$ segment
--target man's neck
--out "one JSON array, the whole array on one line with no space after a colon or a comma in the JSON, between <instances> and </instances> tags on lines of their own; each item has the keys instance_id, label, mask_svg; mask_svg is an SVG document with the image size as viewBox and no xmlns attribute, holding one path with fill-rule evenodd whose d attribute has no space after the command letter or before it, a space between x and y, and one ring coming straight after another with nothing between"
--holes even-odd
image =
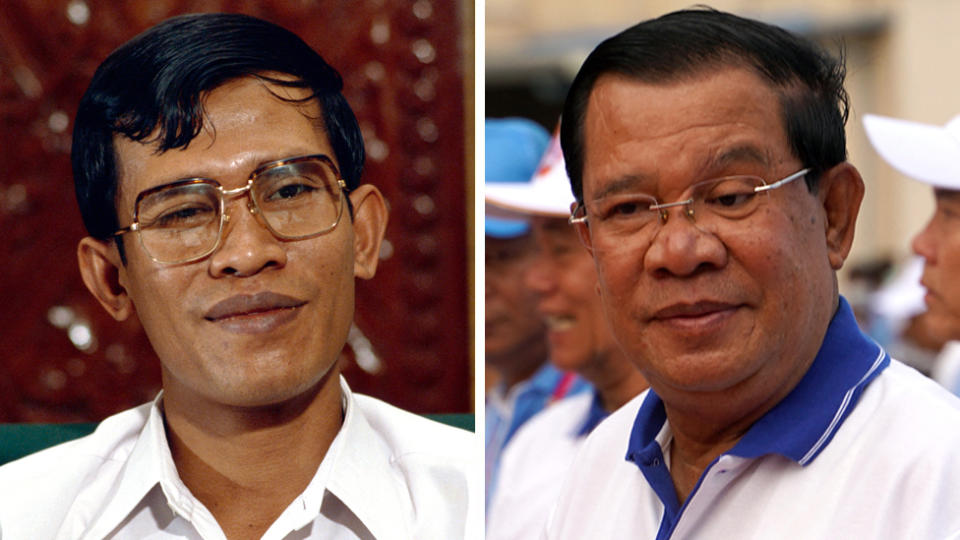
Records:
<instances>
[{"instance_id":1,"label":"man's neck","mask_svg":"<svg viewBox=\"0 0 960 540\"><path fill-rule=\"evenodd\" d=\"M485 355L485 362L496 370L500 377L501 381L507 390L519 383L529 379L548 361L548 349L541 333L534 336L508 351L493 353L488 351Z\"/></svg>"},{"instance_id":2,"label":"man's neck","mask_svg":"<svg viewBox=\"0 0 960 540\"><path fill-rule=\"evenodd\" d=\"M587 368L579 371L580 375L594 386L600 397L601 403L606 411L611 412L619 408L648 388L649 384L633 363L618 351L612 354L595 358Z\"/></svg>"},{"instance_id":3,"label":"man's neck","mask_svg":"<svg viewBox=\"0 0 960 540\"><path fill-rule=\"evenodd\" d=\"M764 380L751 379L723 391L687 395L685 399L664 399L666 413L673 435L673 440L670 446L670 473L681 504L687 498L706 469L715 459L735 446L755 422L774 407L796 387L812 362L812 357L808 362L797 365L793 373L776 388L767 387Z\"/></svg>"},{"instance_id":4,"label":"man's neck","mask_svg":"<svg viewBox=\"0 0 960 540\"><path fill-rule=\"evenodd\" d=\"M332 370L314 388L290 402L270 407L242 408L189 400L164 392L164 409L168 440L175 465L184 484L211 511L228 538L259 538L284 510L309 484L342 424L341 392L338 372Z\"/></svg>"}]
</instances>

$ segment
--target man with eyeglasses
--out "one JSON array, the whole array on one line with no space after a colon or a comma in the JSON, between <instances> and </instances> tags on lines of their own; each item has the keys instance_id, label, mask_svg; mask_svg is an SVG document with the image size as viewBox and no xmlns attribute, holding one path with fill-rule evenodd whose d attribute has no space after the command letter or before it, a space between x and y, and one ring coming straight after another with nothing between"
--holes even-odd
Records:
<instances>
[{"instance_id":1,"label":"man with eyeglasses","mask_svg":"<svg viewBox=\"0 0 960 540\"><path fill-rule=\"evenodd\" d=\"M674 12L632 27L604 41L588 56L573 82L564 107L560 138L576 200L570 220L595 260L605 315L617 341L646 377L652 390L622 407L596 428L578 454L545 532L548 539L613 538L950 538L960 533L960 402L933 382L893 359L858 329L848 302L838 295L837 273L849 252L865 184L846 158L844 127L847 106L842 65L808 41L771 25L708 9Z\"/></svg>"},{"instance_id":2,"label":"man with eyeglasses","mask_svg":"<svg viewBox=\"0 0 960 540\"><path fill-rule=\"evenodd\" d=\"M343 96L340 75L297 36L273 24L244 15L208 14L177 17L159 24L117 49L99 67L77 110L72 156L77 196L89 235L80 241L77 254L84 283L116 320L139 317L162 363L163 393L153 402L106 419L91 436L22 459L0 469L0 536L6 538L465 538L469 513L478 512L469 499L473 446L471 435L352 393L338 372L337 360L353 319L355 279L373 277L388 215L383 197L375 186L359 183L364 153L359 126Z\"/></svg>"}]
</instances>

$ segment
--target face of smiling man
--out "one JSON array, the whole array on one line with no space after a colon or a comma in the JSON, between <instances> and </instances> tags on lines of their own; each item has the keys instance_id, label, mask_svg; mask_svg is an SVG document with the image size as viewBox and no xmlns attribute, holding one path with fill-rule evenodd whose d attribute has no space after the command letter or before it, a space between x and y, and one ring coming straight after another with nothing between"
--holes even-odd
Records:
<instances>
[{"instance_id":1,"label":"face of smiling man","mask_svg":"<svg viewBox=\"0 0 960 540\"><path fill-rule=\"evenodd\" d=\"M560 369L583 372L592 382L595 378L594 373L603 371L611 356L616 353L616 347L605 321L599 296L596 291L596 273L593 260L583 248L574 230L564 218L534 217L531 224L533 237L531 260L522 281L537 296L537 310L546 323L551 362Z\"/></svg>"},{"instance_id":2,"label":"face of smiling man","mask_svg":"<svg viewBox=\"0 0 960 540\"><path fill-rule=\"evenodd\" d=\"M248 196L226 200L227 220L219 247L211 255L193 262L171 265L153 261L133 233L124 235L127 263L123 265L113 242L84 239L79 248L80 267L89 288L113 316L122 320L136 312L161 360L166 400L178 398L241 407L271 406L323 388L338 388L336 362L354 315L354 277L372 277L386 221L386 210L379 190L366 184L348 194L355 210L352 221L346 209L335 229L315 237L294 241L276 238L248 208ZM155 145L137 143L121 137L115 139L119 188L117 211L121 225L131 224L137 195L145 190L186 178L213 178L228 190L244 186L251 173L266 162L317 153L336 159L325 132L316 126L321 115L317 103L293 104L273 96L303 97L303 90L286 89L251 78L243 78L214 89L206 98L203 130L186 148L157 153Z\"/></svg>"},{"instance_id":3,"label":"face of smiling man","mask_svg":"<svg viewBox=\"0 0 960 540\"><path fill-rule=\"evenodd\" d=\"M740 417L745 426L780 399L798 382L814 358L837 304L836 269L840 268L850 246L863 183L853 168L843 163L822 174L819 191L811 194L801 179L767 193L762 204L749 218L713 226L702 216L687 217L683 206L667 208L667 222L652 224L650 231L617 240L604 236L597 222L591 221L586 236L597 265L601 295L614 335L670 409L679 410L710 397L712 414L724 415L726 425ZM649 84L613 75L601 76L591 92L585 119L584 201L588 206L599 197L638 192L653 195L661 204L688 199L693 183L730 175L754 175L772 183L805 167L790 151L777 92L750 70L732 67L712 70L667 83Z\"/></svg>"}]
</instances>

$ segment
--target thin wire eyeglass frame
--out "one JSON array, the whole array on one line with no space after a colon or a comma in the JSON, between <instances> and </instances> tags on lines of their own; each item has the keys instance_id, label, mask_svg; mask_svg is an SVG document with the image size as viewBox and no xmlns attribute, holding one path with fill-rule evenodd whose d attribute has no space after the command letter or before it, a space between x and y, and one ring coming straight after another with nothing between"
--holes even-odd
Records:
<instances>
[{"instance_id":1,"label":"thin wire eyeglass frame","mask_svg":"<svg viewBox=\"0 0 960 540\"><path fill-rule=\"evenodd\" d=\"M770 184L765 183L754 188L754 193L761 193L776 189L808 174L812 170L808 168L804 168L777 181ZM666 209L679 206L689 206L693 204L695 198L691 197L683 200L667 203L659 203L655 202L648 207L647 210L658 212L658 219L665 222L667 218L667 214ZM572 225L579 224L588 224L588 217L586 210L585 203L582 202L575 205L568 219L568 223ZM721 178L712 179L697 183L693 187L700 185L716 182L725 179ZM692 209L688 209L687 214L692 218ZM580 210L584 211L582 216L576 216ZM656 198L650 196L652 200L656 201ZM762 181L762 178L756 177Z\"/></svg>"},{"instance_id":2,"label":"thin wire eyeglass frame","mask_svg":"<svg viewBox=\"0 0 960 540\"><path fill-rule=\"evenodd\" d=\"M244 195L248 197L247 209L253 214L261 217L260 221L269 232L279 239L288 240L300 240L322 235L336 228L342 218L345 198L349 190L338 169L329 156L322 154L311 154L272 161L260 166L250 174L245 185L231 190L224 189L222 185L214 179L198 177L184 179L147 189L138 194L134 206L134 219L131 224L116 231L109 237L115 237L132 232L136 232L141 245L150 258L155 262L168 265L185 264L205 258L217 250L222 242L224 225L230 218L226 210L226 202ZM252 195L252 187L259 176L268 171L280 167L308 161L318 161L329 167L335 178L339 189L337 218L331 225L316 232L297 236L284 235L275 230L264 216L256 200ZM152 253L143 240L143 228L139 222L140 205L141 201L152 194L166 190L194 184L205 184L214 187L219 199L219 221L216 240L209 249L198 255L170 261L158 258Z\"/></svg>"}]
</instances>

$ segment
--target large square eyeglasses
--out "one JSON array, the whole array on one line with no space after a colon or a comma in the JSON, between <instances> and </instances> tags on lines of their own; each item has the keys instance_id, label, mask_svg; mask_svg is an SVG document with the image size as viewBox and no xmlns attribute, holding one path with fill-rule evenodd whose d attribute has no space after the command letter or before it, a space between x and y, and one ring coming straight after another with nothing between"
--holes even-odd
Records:
<instances>
[{"instance_id":1,"label":"large square eyeglasses","mask_svg":"<svg viewBox=\"0 0 960 540\"><path fill-rule=\"evenodd\" d=\"M166 264L178 264L190 262L206 257L217 249L222 239L224 224L230 219L226 209L227 200L248 194L247 207L272 234L283 240L299 240L321 235L335 228L341 219L347 188L332 160L327 155L317 154L272 161L258 168L250 175L245 186L227 191L215 180L207 178L188 178L145 190L136 197L133 224L115 232L113 236L136 232L145 251L154 261Z\"/></svg>"}]
</instances>

